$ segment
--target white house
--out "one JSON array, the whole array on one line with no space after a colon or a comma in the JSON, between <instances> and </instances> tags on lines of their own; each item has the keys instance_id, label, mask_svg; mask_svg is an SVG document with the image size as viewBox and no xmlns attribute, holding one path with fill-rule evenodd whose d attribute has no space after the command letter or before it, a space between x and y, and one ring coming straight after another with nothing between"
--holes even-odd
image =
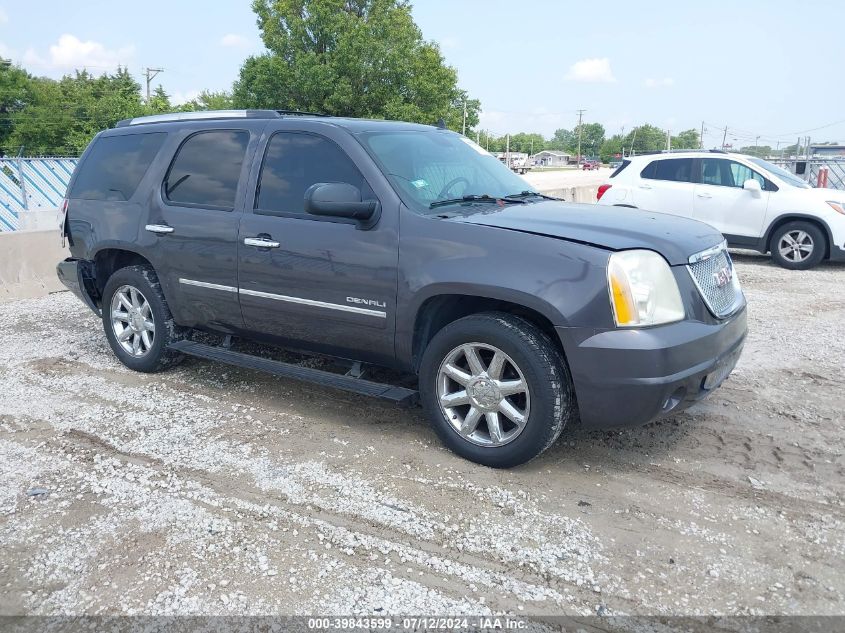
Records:
<instances>
[{"instance_id":1,"label":"white house","mask_svg":"<svg viewBox=\"0 0 845 633\"><path fill-rule=\"evenodd\" d=\"M564 152L551 150L544 150L532 155L532 163L537 166L563 166L567 165L572 157L570 154Z\"/></svg>"}]
</instances>

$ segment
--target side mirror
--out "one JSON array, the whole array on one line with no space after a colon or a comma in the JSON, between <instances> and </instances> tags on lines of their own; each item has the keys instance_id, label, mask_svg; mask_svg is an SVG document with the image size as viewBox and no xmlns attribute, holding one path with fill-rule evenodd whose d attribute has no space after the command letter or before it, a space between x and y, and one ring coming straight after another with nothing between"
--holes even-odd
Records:
<instances>
[{"instance_id":1,"label":"side mirror","mask_svg":"<svg viewBox=\"0 0 845 633\"><path fill-rule=\"evenodd\" d=\"M744 182L743 187L744 190L751 192L752 196L756 197L760 197L762 193L762 188L759 182L755 179L749 179Z\"/></svg>"},{"instance_id":2,"label":"side mirror","mask_svg":"<svg viewBox=\"0 0 845 633\"><path fill-rule=\"evenodd\" d=\"M316 183L307 189L304 196L304 208L310 215L325 216L356 220L363 223L373 220L378 206L378 201L362 201L361 191L356 187L347 183Z\"/></svg>"}]
</instances>

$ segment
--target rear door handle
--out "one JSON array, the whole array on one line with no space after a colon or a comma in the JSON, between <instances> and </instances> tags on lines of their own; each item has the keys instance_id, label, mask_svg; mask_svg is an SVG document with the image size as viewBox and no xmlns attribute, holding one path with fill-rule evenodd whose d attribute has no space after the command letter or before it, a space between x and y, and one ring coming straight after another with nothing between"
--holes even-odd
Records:
<instances>
[{"instance_id":1,"label":"rear door handle","mask_svg":"<svg viewBox=\"0 0 845 633\"><path fill-rule=\"evenodd\" d=\"M712 195L708 193L696 193L697 197L707 199L712 198Z\"/></svg>"},{"instance_id":2,"label":"rear door handle","mask_svg":"<svg viewBox=\"0 0 845 633\"><path fill-rule=\"evenodd\" d=\"M652 189L652 185L642 184L638 186L640 187L638 188L645 189Z\"/></svg>"},{"instance_id":3,"label":"rear door handle","mask_svg":"<svg viewBox=\"0 0 845 633\"><path fill-rule=\"evenodd\" d=\"M279 248L281 244L277 241L273 241L273 240L261 237L256 238L244 238L244 245L251 246L261 248Z\"/></svg>"},{"instance_id":4,"label":"rear door handle","mask_svg":"<svg viewBox=\"0 0 845 633\"><path fill-rule=\"evenodd\" d=\"M145 230L153 233L162 235L167 234L174 232L174 228L170 226L166 225L149 224L145 226Z\"/></svg>"}]
</instances>

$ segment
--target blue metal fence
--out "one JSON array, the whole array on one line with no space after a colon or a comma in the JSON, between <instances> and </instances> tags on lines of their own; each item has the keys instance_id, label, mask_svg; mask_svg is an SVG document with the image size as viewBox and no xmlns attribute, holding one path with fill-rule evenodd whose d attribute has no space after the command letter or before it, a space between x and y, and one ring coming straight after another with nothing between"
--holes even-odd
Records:
<instances>
[{"instance_id":1,"label":"blue metal fence","mask_svg":"<svg viewBox=\"0 0 845 633\"><path fill-rule=\"evenodd\" d=\"M14 231L20 227L20 215L29 211L58 209L63 199L72 173L79 158L59 157L43 157L41 158L0 158L0 231Z\"/></svg>"}]
</instances>

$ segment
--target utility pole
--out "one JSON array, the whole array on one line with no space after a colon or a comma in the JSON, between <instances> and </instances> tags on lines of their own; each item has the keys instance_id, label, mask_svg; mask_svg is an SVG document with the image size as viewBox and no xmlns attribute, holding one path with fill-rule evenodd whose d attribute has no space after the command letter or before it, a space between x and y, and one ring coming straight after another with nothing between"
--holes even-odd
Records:
<instances>
[{"instance_id":1,"label":"utility pole","mask_svg":"<svg viewBox=\"0 0 845 633\"><path fill-rule=\"evenodd\" d=\"M755 150L755 154L757 153L758 149L759 140L760 136L759 135L755 137L755 147L754 145Z\"/></svg>"},{"instance_id":2,"label":"utility pole","mask_svg":"<svg viewBox=\"0 0 845 633\"><path fill-rule=\"evenodd\" d=\"M462 133L465 137L466 129L467 109L466 98L464 98L463 103L463 126Z\"/></svg>"},{"instance_id":3,"label":"utility pole","mask_svg":"<svg viewBox=\"0 0 845 633\"><path fill-rule=\"evenodd\" d=\"M148 67L145 69L146 85L146 102L149 103L151 97L150 93L150 89L151 81L160 73L165 70L161 68L152 68Z\"/></svg>"},{"instance_id":4,"label":"utility pole","mask_svg":"<svg viewBox=\"0 0 845 633\"><path fill-rule=\"evenodd\" d=\"M703 120L701 124L700 140L699 149L703 149L703 137L705 130L705 123Z\"/></svg>"},{"instance_id":5,"label":"utility pole","mask_svg":"<svg viewBox=\"0 0 845 633\"><path fill-rule=\"evenodd\" d=\"M667 129L666 135L667 141L667 152L671 152L671 140L670 129Z\"/></svg>"},{"instance_id":6,"label":"utility pole","mask_svg":"<svg viewBox=\"0 0 845 633\"><path fill-rule=\"evenodd\" d=\"M721 149L723 150L725 149L726 137L728 129L727 125L724 130L723 137L723 139Z\"/></svg>"},{"instance_id":7,"label":"utility pole","mask_svg":"<svg viewBox=\"0 0 845 633\"><path fill-rule=\"evenodd\" d=\"M505 152L506 164L509 169L511 167L510 154L510 136L509 132L506 136L506 154Z\"/></svg>"},{"instance_id":8,"label":"utility pole","mask_svg":"<svg viewBox=\"0 0 845 633\"><path fill-rule=\"evenodd\" d=\"M580 108L577 112L579 117L578 124L578 139L577 160L577 164L580 165L581 153L582 129L582 117L585 110Z\"/></svg>"},{"instance_id":9,"label":"utility pole","mask_svg":"<svg viewBox=\"0 0 845 633\"><path fill-rule=\"evenodd\" d=\"M638 129L638 127L635 127L633 132L631 144L629 152L629 156L633 156L633 147L635 142Z\"/></svg>"}]
</instances>

